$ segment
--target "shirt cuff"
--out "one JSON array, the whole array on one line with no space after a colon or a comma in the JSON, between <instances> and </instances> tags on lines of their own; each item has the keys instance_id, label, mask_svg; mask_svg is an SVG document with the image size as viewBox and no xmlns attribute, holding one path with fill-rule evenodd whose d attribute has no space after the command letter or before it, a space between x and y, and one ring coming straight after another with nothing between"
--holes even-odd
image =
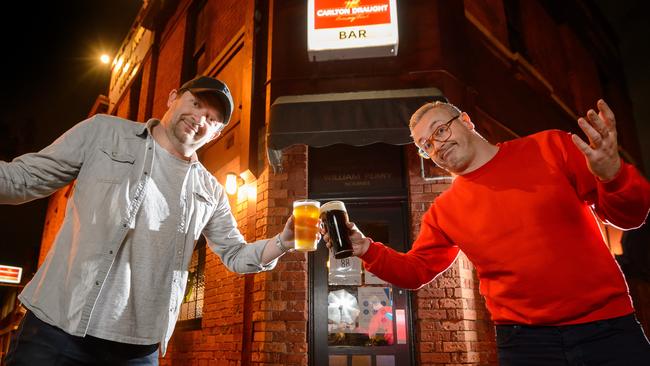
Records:
<instances>
[{"instance_id":1,"label":"shirt cuff","mask_svg":"<svg viewBox=\"0 0 650 366\"><path fill-rule=\"evenodd\" d=\"M371 238L367 237L370 241L370 244L367 251L360 258L365 262L369 264L371 264L377 260L380 256L381 252L380 247L383 245L379 243L372 240Z\"/></svg>"},{"instance_id":2,"label":"shirt cuff","mask_svg":"<svg viewBox=\"0 0 650 366\"><path fill-rule=\"evenodd\" d=\"M277 257L267 264L265 265L260 265L260 270L263 271L268 271L274 269L276 266L280 257Z\"/></svg>"},{"instance_id":3,"label":"shirt cuff","mask_svg":"<svg viewBox=\"0 0 650 366\"><path fill-rule=\"evenodd\" d=\"M282 254L269 262L269 263L265 264L261 264L259 265L260 271L266 271L271 270L275 268L278 262L279 258L283 256L286 252L282 252ZM262 253L264 250L264 248L268 245L274 246L278 245L276 244L279 239L279 234L275 236L268 239L266 243L262 248ZM260 263L261 261L261 255L260 257Z\"/></svg>"}]
</instances>

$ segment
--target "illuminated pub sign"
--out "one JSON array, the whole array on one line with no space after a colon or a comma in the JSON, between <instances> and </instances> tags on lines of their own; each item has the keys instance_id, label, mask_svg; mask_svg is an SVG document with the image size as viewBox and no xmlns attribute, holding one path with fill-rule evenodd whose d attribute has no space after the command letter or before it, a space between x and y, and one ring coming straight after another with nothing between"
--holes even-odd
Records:
<instances>
[{"instance_id":1,"label":"illuminated pub sign","mask_svg":"<svg viewBox=\"0 0 650 366\"><path fill-rule=\"evenodd\" d=\"M310 60L317 61L340 59L392 56L397 55L398 45L398 28L397 23L396 0L308 0L308 51Z\"/></svg>"},{"instance_id":2,"label":"illuminated pub sign","mask_svg":"<svg viewBox=\"0 0 650 366\"><path fill-rule=\"evenodd\" d=\"M4 265L0 265L0 283L6 283L19 284L21 280L22 271L22 267L16 267Z\"/></svg>"}]
</instances>

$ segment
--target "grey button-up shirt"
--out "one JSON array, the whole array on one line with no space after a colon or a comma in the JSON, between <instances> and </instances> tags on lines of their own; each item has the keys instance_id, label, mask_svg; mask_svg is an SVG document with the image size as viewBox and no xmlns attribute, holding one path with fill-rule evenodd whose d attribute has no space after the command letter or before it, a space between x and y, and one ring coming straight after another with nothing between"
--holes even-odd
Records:
<instances>
[{"instance_id":1,"label":"grey button-up shirt","mask_svg":"<svg viewBox=\"0 0 650 366\"><path fill-rule=\"evenodd\" d=\"M0 203L18 204L46 196L77 178L74 192L67 204L66 216L45 261L19 297L23 304L42 320L76 336L85 336L95 304L120 247L129 231L137 225L136 218L153 168L153 139L149 128L158 121L150 120L146 125L106 115L97 115L78 124L40 152L22 155L11 162L0 162ZM194 162L188 171L181 188L181 223L185 234L174 241L174 253L182 253L181 260L175 261L173 273L160 273L169 278L169 292L161 295L170 301L165 318L166 326L160 340L163 355L173 331L185 290L188 267L196 241L201 233L205 235L211 248L231 271L242 273L252 273L275 268L277 259L265 266L261 264L262 252L269 239L247 244L238 230L223 187L199 162Z\"/></svg>"}]
</instances>

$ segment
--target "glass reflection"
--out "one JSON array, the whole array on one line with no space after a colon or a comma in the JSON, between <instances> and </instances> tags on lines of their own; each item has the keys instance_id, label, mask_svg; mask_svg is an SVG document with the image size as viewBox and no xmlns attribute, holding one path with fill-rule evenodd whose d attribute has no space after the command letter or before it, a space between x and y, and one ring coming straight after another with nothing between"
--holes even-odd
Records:
<instances>
[{"instance_id":1,"label":"glass reflection","mask_svg":"<svg viewBox=\"0 0 650 366\"><path fill-rule=\"evenodd\" d=\"M328 296L328 322L330 330L334 330L348 333L355 329L358 323L357 320L360 311L356 297L352 294L344 289L333 291L331 291Z\"/></svg>"},{"instance_id":2,"label":"glass reflection","mask_svg":"<svg viewBox=\"0 0 650 366\"><path fill-rule=\"evenodd\" d=\"M365 286L360 287L354 286L331 286L328 295L328 345L333 346L386 346L394 344L394 335L395 323L392 302L392 291L390 287Z\"/></svg>"}]
</instances>

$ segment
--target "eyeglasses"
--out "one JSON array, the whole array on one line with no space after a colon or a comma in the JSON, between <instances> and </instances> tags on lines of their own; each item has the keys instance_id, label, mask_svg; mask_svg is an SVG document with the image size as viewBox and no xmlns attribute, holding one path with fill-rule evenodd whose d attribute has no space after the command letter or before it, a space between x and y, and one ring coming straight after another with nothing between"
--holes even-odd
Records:
<instances>
[{"instance_id":1,"label":"eyeglasses","mask_svg":"<svg viewBox=\"0 0 650 366\"><path fill-rule=\"evenodd\" d=\"M450 138L452 134L450 124L461 115L457 115L446 122L438 126L428 138L424 142L422 146L418 146L418 154L422 157L426 159L430 159L432 153L435 149L434 145L434 141L441 142L446 142Z\"/></svg>"}]
</instances>

